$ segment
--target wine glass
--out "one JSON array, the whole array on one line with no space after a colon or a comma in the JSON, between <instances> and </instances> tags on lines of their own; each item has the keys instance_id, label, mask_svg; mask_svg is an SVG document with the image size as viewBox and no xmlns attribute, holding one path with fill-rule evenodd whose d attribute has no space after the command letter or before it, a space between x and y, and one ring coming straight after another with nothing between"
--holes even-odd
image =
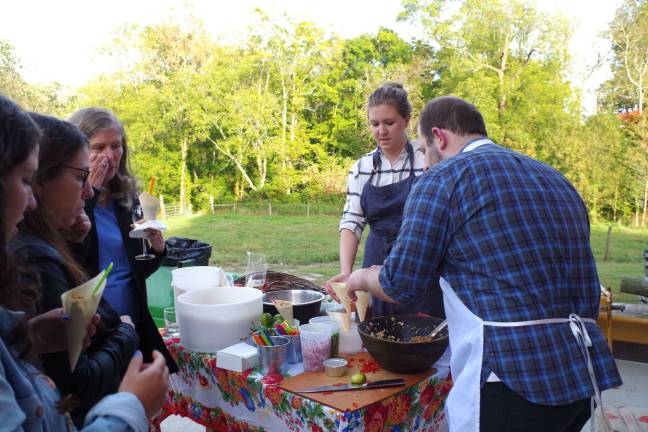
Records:
<instances>
[{"instance_id":1,"label":"wine glass","mask_svg":"<svg viewBox=\"0 0 648 432\"><path fill-rule=\"evenodd\" d=\"M155 256L148 252L148 247L147 240L144 236L142 239L143 250L142 248L142 254L133 257L137 260L149 260L154 258ZM138 222L143 219L144 215L143 208L141 205L133 205L131 214L132 216L132 220L134 224Z\"/></svg>"}]
</instances>

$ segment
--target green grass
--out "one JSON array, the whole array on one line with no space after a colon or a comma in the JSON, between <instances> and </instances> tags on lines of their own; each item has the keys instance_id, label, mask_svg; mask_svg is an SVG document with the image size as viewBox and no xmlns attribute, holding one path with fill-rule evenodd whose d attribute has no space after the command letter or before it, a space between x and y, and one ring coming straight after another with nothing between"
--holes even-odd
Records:
<instances>
[{"instance_id":1,"label":"green grass","mask_svg":"<svg viewBox=\"0 0 648 432\"><path fill-rule=\"evenodd\" d=\"M181 216L170 218L166 221L170 228L166 237L179 236L199 239L212 245L212 255L209 263L220 266L227 270L239 273L244 271L247 259L246 251L265 253L271 269L307 277L317 283L321 283L339 272L338 231L339 216L261 216L230 213L212 216Z\"/></svg>"},{"instance_id":2,"label":"green grass","mask_svg":"<svg viewBox=\"0 0 648 432\"><path fill-rule=\"evenodd\" d=\"M248 251L265 253L271 269L302 276L321 284L339 271L338 215L317 214L313 211L316 207L311 207L311 218L294 206L272 204L273 216L264 215L248 213L220 211L215 215L180 216L169 218L166 222L170 228L165 235L195 238L210 243L213 249L210 263L241 274L245 269ZM612 287L615 301L626 302L637 302L637 296L620 293L619 286L622 277L643 277L643 252L648 246L648 229L641 229L613 226L607 262L603 261L608 225L598 224L591 228L591 242L602 284ZM361 246L356 266L360 264L363 250Z\"/></svg>"}]
</instances>

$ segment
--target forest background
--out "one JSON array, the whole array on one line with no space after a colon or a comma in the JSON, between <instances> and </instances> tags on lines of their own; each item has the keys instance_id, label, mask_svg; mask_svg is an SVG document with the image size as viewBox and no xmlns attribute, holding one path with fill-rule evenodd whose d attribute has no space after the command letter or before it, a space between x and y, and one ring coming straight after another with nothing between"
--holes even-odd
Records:
<instances>
[{"instance_id":1,"label":"forest background","mask_svg":"<svg viewBox=\"0 0 648 432\"><path fill-rule=\"evenodd\" d=\"M367 130L366 101L369 94L384 81L401 81L408 91L414 110L409 137L415 138L416 116L427 100L450 93L472 101L484 115L493 141L549 163L569 178L582 195L594 222L603 220L644 227L648 202L648 116L643 108L648 79L648 1L624 0L605 34L613 48L601 62L610 62L612 74L598 89L596 112L585 116L578 87L568 79L571 62L568 46L574 30L566 17L539 11L529 2L510 0L403 0L399 20L412 26L417 37L407 41L388 28L349 39L333 36L309 22L299 22L258 9L245 39L227 44L213 39L198 18L169 19L150 26L127 25L116 30L115 41L104 51L118 67L70 93L57 84L35 85L24 80L20 63L10 42L0 40L0 90L27 109L65 117L82 106L101 106L113 110L126 124L134 171L144 185L155 175L157 192L183 208L206 209L211 195L219 203L264 199L287 202L312 200L340 202L344 195L347 172L354 160L376 146Z\"/></svg>"}]
</instances>

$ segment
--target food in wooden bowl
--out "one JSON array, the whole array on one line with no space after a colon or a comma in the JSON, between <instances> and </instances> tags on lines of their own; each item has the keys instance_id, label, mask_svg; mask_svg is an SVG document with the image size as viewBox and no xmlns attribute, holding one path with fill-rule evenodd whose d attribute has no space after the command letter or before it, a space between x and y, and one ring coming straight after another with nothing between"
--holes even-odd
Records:
<instances>
[{"instance_id":1,"label":"food in wooden bowl","mask_svg":"<svg viewBox=\"0 0 648 432\"><path fill-rule=\"evenodd\" d=\"M427 335L444 320L440 318L417 315L396 315L375 317L360 324L358 330L364 345L370 354L378 363L382 367L387 370L400 373L416 373L424 371L431 367L444 352L448 344L448 335L447 330L442 330L432 341Z\"/></svg>"}]
</instances>

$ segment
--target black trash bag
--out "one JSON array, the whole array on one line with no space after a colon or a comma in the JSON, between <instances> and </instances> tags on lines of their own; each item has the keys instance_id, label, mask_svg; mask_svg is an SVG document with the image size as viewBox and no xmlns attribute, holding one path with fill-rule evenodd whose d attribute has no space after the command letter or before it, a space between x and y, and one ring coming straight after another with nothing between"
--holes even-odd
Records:
<instances>
[{"instance_id":1,"label":"black trash bag","mask_svg":"<svg viewBox=\"0 0 648 432\"><path fill-rule=\"evenodd\" d=\"M165 241L167 252L161 264L165 266L174 267L203 266L207 266L212 252L212 245L198 240L178 237L171 237Z\"/></svg>"}]
</instances>

